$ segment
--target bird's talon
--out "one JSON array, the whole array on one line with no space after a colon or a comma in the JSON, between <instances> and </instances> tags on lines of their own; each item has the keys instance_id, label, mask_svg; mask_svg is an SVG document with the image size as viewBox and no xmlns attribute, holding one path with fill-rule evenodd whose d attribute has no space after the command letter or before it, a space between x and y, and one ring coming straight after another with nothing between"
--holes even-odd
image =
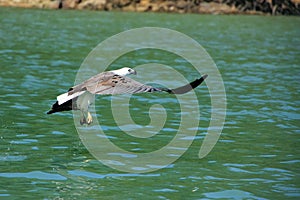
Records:
<instances>
[{"instance_id":1,"label":"bird's talon","mask_svg":"<svg viewBox=\"0 0 300 200\"><path fill-rule=\"evenodd\" d=\"M84 117L80 119L80 124L82 125L86 123L86 121L85 117Z\"/></svg>"},{"instance_id":2,"label":"bird's talon","mask_svg":"<svg viewBox=\"0 0 300 200\"><path fill-rule=\"evenodd\" d=\"M89 126L93 121L92 116L90 113L90 112L88 112L87 121L86 121Z\"/></svg>"}]
</instances>

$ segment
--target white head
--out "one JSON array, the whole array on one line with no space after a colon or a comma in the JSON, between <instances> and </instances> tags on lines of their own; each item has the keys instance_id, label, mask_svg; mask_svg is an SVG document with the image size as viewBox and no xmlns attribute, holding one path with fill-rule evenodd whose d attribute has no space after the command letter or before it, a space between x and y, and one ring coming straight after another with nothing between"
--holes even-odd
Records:
<instances>
[{"instance_id":1,"label":"white head","mask_svg":"<svg viewBox=\"0 0 300 200\"><path fill-rule=\"evenodd\" d=\"M126 67L122 68L117 70L114 70L110 71L118 75L123 76L129 75L131 74L135 74L135 75L137 74L136 71L130 68Z\"/></svg>"}]
</instances>

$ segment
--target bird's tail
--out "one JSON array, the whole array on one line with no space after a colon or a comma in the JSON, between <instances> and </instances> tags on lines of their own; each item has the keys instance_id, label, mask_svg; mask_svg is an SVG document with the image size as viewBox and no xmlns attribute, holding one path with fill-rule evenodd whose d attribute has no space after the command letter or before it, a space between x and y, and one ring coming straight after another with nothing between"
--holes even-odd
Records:
<instances>
[{"instance_id":1,"label":"bird's tail","mask_svg":"<svg viewBox=\"0 0 300 200\"><path fill-rule=\"evenodd\" d=\"M188 92L200 85L207 77L208 75L206 74L204 75L200 78L181 87L175 88L176 89L161 88L161 90L167 92L171 94L183 94Z\"/></svg>"},{"instance_id":2,"label":"bird's tail","mask_svg":"<svg viewBox=\"0 0 300 200\"><path fill-rule=\"evenodd\" d=\"M76 99L72 99L74 100L70 100L60 105L59 105L57 100L56 103L53 104L51 110L46 113L48 114L52 114L52 113L65 111L76 110L77 108L74 102L75 102Z\"/></svg>"}]
</instances>

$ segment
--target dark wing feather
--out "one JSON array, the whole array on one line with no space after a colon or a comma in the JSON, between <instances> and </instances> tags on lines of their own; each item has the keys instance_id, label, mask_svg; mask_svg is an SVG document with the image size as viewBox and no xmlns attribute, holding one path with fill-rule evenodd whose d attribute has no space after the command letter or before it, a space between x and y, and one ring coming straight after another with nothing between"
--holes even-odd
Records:
<instances>
[{"instance_id":1,"label":"dark wing feather","mask_svg":"<svg viewBox=\"0 0 300 200\"><path fill-rule=\"evenodd\" d=\"M208 75L204 74L206 75L204 75L200 78L195 80L196 81L190 82L190 83L180 87L173 89L162 88L162 89L160 90L165 91L171 94L182 94L186 93L200 85L207 77Z\"/></svg>"}]
</instances>

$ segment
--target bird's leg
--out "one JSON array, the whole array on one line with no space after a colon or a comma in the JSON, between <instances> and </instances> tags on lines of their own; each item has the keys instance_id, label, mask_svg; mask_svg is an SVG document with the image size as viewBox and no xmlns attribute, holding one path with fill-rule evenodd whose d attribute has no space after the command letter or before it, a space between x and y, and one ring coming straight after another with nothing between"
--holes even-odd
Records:
<instances>
[{"instance_id":1,"label":"bird's leg","mask_svg":"<svg viewBox=\"0 0 300 200\"><path fill-rule=\"evenodd\" d=\"M84 112L81 112L80 124L82 125L86 123L87 123L86 118L84 114Z\"/></svg>"},{"instance_id":2,"label":"bird's leg","mask_svg":"<svg viewBox=\"0 0 300 200\"><path fill-rule=\"evenodd\" d=\"M85 112L81 112L81 116L80 123L81 125L85 124L90 125L93 121L92 116L90 112L87 112L87 116L86 117Z\"/></svg>"},{"instance_id":3,"label":"bird's leg","mask_svg":"<svg viewBox=\"0 0 300 200\"><path fill-rule=\"evenodd\" d=\"M87 112L87 120L86 121L89 126L92 122L93 121L92 116L90 112Z\"/></svg>"}]
</instances>

